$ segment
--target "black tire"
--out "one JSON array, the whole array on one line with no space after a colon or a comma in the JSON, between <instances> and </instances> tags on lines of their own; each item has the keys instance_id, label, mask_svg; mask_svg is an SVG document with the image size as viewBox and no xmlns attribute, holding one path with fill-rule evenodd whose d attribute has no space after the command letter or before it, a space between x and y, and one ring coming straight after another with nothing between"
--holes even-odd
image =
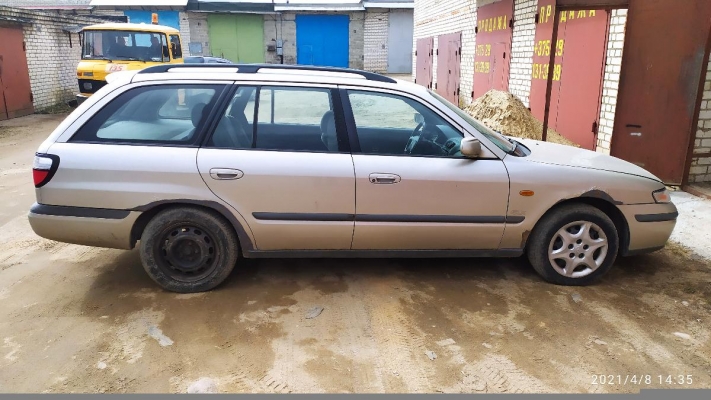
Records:
<instances>
[{"instance_id":1,"label":"black tire","mask_svg":"<svg viewBox=\"0 0 711 400\"><path fill-rule=\"evenodd\" d=\"M224 281L232 271L238 259L238 240L232 226L219 214L194 207L182 207L163 210L152 218L141 235L140 254L143 266L147 273L158 285L167 290L180 293L193 293L211 290Z\"/></svg>"},{"instance_id":2,"label":"black tire","mask_svg":"<svg viewBox=\"0 0 711 400\"><path fill-rule=\"evenodd\" d=\"M597 208L584 204L570 204L558 207L545 215L536 225L527 246L527 256L535 271L548 282L561 285L578 286L587 285L597 280L611 268L617 256L619 245L619 236L615 225L607 215ZM602 259L601 264L595 269L589 268L584 265L572 269L571 274L588 274L580 277L567 276L559 270L569 271L560 265L567 265L566 256L574 260L579 256L574 252L578 251L588 259L587 248L577 247L585 245L576 241L567 245L562 253L571 253L554 261L549 260L549 250L563 249L565 244L558 232L569 224L573 224L580 221L590 222L598 226L592 229L592 236L602 237L596 229L601 229L607 239L607 253L603 255L602 250L590 252L590 261L595 258ZM579 225L574 225L569 229L576 230ZM552 263L556 262L558 269ZM568 250L571 245L574 249Z\"/></svg>"}]
</instances>

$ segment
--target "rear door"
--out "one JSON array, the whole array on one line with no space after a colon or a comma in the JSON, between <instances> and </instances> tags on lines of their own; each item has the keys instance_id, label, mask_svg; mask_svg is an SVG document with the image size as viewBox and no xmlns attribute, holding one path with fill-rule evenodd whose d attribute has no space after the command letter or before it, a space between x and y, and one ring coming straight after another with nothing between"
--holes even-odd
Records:
<instances>
[{"instance_id":1,"label":"rear door","mask_svg":"<svg viewBox=\"0 0 711 400\"><path fill-rule=\"evenodd\" d=\"M351 154L345 147L338 145L335 120L343 113L332 87L300 85L295 86L239 85L206 146L199 150L197 160L200 174L214 193L237 210L247 221L253 233L258 250L350 250L354 224L355 202L354 170Z\"/></svg>"}]
</instances>

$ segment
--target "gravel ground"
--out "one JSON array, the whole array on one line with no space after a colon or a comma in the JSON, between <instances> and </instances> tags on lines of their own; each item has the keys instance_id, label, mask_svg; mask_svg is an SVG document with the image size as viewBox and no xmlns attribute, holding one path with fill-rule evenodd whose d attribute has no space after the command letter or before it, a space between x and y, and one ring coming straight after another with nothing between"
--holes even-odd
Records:
<instances>
[{"instance_id":1,"label":"gravel ground","mask_svg":"<svg viewBox=\"0 0 711 400\"><path fill-rule=\"evenodd\" d=\"M687 247L675 244L657 253L620 260L600 284L583 288L561 287L543 283L524 260L265 260L241 263L223 287L205 294L180 295L159 290L144 273L137 252L91 248L48 241L33 235L25 214L35 198L30 176L32 156L39 144L61 120L62 116L32 116L0 123L0 289L0 392L591 392L637 392L641 389L667 387L711 388L711 275L708 232L709 202L676 193L682 214L675 238Z\"/></svg>"}]
</instances>

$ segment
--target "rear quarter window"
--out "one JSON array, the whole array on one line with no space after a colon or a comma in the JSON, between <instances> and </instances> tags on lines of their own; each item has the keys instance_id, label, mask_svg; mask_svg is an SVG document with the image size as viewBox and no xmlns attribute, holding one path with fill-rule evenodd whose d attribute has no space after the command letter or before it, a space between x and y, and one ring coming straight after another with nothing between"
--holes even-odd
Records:
<instances>
[{"instance_id":1,"label":"rear quarter window","mask_svg":"<svg viewBox=\"0 0 711 400\"><path fill-rule=\"evenodd\" d=\"M116 97L99 111L71 138L70 142L149 143L182 144L192 144L196 142L201 131L206 122L209 112L215 105L224 86L218 85L161 85L159 86L147 86L131 89Z\"/></svg>"}]
</instances>

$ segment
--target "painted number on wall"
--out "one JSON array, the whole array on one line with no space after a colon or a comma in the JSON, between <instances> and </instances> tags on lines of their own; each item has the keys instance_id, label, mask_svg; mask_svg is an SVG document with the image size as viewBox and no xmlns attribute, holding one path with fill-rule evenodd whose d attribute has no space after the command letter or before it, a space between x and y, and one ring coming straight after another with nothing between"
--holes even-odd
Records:
<instances>
[{"instance_id":1,"label":"painted number on wall","mask_svg":"<svg viewBox=\"0 0 711 400\"><path fill-rule=\"evenodd\" d=\"M549 64L534 63L533 66L532 75L533 79L541 79L546 80L548 77L549 68ZM559 81L561 76L562 70L562 65L556 63L554 66L553 81Z\"/></svg>"},{"instance_id":2,"label":"painted number on wall","mask_svg":"<svg viewBox=\"0 0 711 400\"><path fill-rule=\"evenodd\" d=\"M475 62L475 72L480 73L489 73L490 71L490 62L486 61L487 62Z\"/></svg>"},{"instance_id":3,"label":"painted number on wall","mask_svg":"<svg viewBox=\"0 0 711 400\"><path fill-rule=\"evenodd\" d=\"M488 44L484 45L477 45L476 51L476 55L479 56L490 56L491 52L491 44Z\"/></svg>"},{"instance_id":4,"label":"painted number on wall","mask_svg":"<svg viewBox=\"0 0 711 400\"><path fill-rule=\"evenodd\" d=\"M534 50L535 55L540 56L550 56L551 47L550 44L551 40L541 40L535 43ZM558 39L556 47L556 52L555 56L559 57L563 55L564 43L564 39Z\"/></svg>"}]
</instances>

